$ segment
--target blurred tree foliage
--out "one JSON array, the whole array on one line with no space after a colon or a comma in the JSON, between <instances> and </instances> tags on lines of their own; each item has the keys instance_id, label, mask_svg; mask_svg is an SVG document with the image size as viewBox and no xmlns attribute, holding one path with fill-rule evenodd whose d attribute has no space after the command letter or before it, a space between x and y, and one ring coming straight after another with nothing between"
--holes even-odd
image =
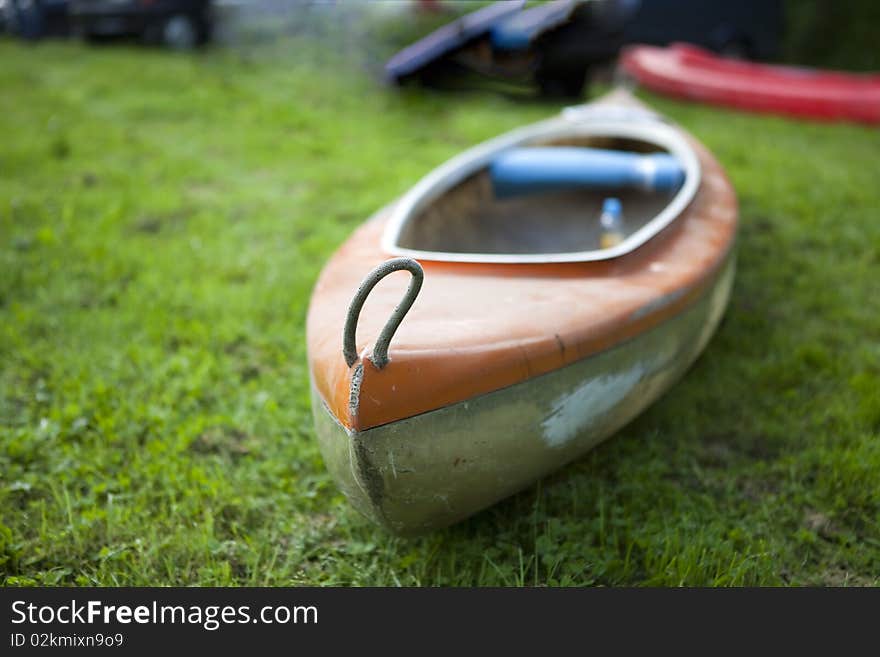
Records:
<instances>
[{"instance_id":1,"label":"blurred tree foliage","mask_svg":"<svg viewBox=\"0 0 880 657\"><path fill-rule=\"evenodd\" d=\"M783 53L788 62L805 65L864 71L880 69L880 2L876 0L786 0L785 5L787 27Z\"/></svg>"}]
</instances>

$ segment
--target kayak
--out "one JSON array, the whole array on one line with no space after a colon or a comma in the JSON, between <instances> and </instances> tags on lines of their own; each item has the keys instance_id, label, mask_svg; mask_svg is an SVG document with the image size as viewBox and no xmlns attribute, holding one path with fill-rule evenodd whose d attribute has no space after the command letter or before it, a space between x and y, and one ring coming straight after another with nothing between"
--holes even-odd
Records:
<instances>
[{"instance_id":1,"label":"kayak","mask_svg":"<svg viewBox=\"0 0 880 657\"><path fill-rule=\"evenodd\" d=\"M737 198L720 164L698 141L621 90L590 104L566 109L558 116L517 129L469 149L438 167L355 231L327 263L314 287L307 318L307 347L316 434L327 469L355 508L396 534L414 534L449 525L486 508L579 457L632 420L682 376L708 343L726 308L734 276Z\"/></svg>"},{"instance_id":2,"label":"kayak","mask_svg":"<svg viewBox=\"0 0 880 657\"><path fill-rule=\"evenodd\" d=\"M490 36L492 47L502 51L526 50L545 34L566 24L571 20L574 13L584 4L584 0L552 0L544 4L529 8L499 22L493 26L490 32Z\"/></svg>"},{"instance_id":3,"label":"kayak","mask_svg":"<svg viewBox=\"0 0 880 657\"><path fill-rule=\"evenodd\" d=\"M471 44L476 40L489 34L493 27L520 11L526 0L507 0L492 3L439 28L433 32L395 54L385 65L385 77L390 82L400 82L406 78L415 75L445 57Z\"/></svg>"},{"instance_id":4,"label":"kayak","mask_svg":"<svg viewBox=\"0 0 880 657\"><path fill-rule=\"evenodd\" d=\"M620 65L623 71L648 89L675 97L746 110L831 121L845 120L870 124L880 124L880 74L857 74L806 68L763 64L723 58L703 49L685 44L674 44L670 47L632 46L621 54Z\"/></svg>"}]
</instances>

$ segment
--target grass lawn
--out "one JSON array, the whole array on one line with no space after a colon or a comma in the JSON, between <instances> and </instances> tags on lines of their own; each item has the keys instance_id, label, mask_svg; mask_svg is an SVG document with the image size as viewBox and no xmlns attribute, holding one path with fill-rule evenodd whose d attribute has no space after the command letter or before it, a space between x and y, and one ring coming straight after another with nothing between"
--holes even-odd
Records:
<instances>
[{"instance_id":1,"label":"grass lawn","mask_svg":"<svg viewBox=\"0 0 880 657\"><path fill-rule=\"evenodd\" d=\"M636 421L579 462L458 526L417 539L391 538L350 509L325 470L312 432L303 325L310 291L324 261L357 225L444 159L485 138L555 113L557 105L518 102L495 95L387 91L342 52L318 67L314 49L212 50L190 57L131 47L88 48L71 42L26 47L4 39L0 44L0 576L6 584L192 585L438 585L593 584L606 585L879 584L880 569L880 130L846 125L824 125L745 115L642 96L707 143L727 169L741 200L739 270L731 305L719 332L686 378Z\"/></svg>"}]
</instances>

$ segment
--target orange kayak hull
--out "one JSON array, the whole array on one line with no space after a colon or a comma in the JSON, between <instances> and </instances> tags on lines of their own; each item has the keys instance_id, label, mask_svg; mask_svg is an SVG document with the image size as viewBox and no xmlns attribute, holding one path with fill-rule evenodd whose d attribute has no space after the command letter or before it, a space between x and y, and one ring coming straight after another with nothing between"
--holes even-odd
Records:
<instances>
[{"instance_id":1,"label":"orange kayak hull","mask_svg":"<svg viewBox=\"0 0 880 657\"><path fill-rule=\"evenodd\" d=\"M387 365L379 366L370 358L373 344L410 283L407 272L393 273L376 285L362 309L356 332L357 364L349 365L342 353L342 332L352 298L367 274L393 256L381 244L396 205L385 207L358 229L329 260L315 286L307 318L307 344L315 417L326 462L346 494L363 511L395 532L419 531L456 521L516 490L580 454L631 419L681 375L708 341L727 303L732 278L738 215L736 196L720 164L705 147L676 127L694 153L701 172L692 199L673 222L638 248L619 257L599 261L534 263L466 262L419 259L425 275L421 291L391 341ZM588 438L569 437L562 446L545 434L567 387L600 393L605 401L586 400L556 424L574 427ZM491 422L504 427L526 407L531 410L519 420L521 444L536 450L531 465L504 467L502 452L516 462L516 442L491 433ZM603 367L628 385L610 392L590 381L603 380ZM487 468L501 472L498 484L471 490ZM445 483L464 463L472 463L452 490ZM654 363L651 349L671 354L669 362ZM622 108L641 107L633 99L614 97ZM468 408L483 409L479 421L470 422ZM490 442L506 445L499 453Z\"/></svg>"}]
</instances>

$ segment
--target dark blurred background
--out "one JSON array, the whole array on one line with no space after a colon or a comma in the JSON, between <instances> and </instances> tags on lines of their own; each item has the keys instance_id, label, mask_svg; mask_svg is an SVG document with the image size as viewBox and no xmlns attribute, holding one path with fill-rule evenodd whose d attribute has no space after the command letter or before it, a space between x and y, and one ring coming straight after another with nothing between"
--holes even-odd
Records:
<instances>
[{"instance_id":1,"label":"dark blurred background","mask_svg":"<svg viewBox=\"0 0 880 657\"><path fill-rule=\"evenodd\" d=\"M111 37L115 35L137 38L147 43L187 49L213 41L228 45L270 40L306 30L321 30L320 22L329 20L365 46L365 55L378 58L417 39L456 17L488 3L443 1L427 2L373 2L318 0L149 0L0 0L0 31L33 41L53 37ZM880 70L880 2L873 0L782 0L784 28L775 60L795 64L859 71ZM105 16L84 26L83 12L103 11Z\"/></svg>"},{"instance_id":2,"label":"dark blurred background","mask_svg":"<svg viewBox=\"0 0 880 657\"><path fill-rule=\"evenodd\" d=\"M784 5L786 17L786 32L783 43L783 59L789 63L859 71L874 71L880 69L880 2L873 0L787 0Z\"/></svg>"}]
</instances>

